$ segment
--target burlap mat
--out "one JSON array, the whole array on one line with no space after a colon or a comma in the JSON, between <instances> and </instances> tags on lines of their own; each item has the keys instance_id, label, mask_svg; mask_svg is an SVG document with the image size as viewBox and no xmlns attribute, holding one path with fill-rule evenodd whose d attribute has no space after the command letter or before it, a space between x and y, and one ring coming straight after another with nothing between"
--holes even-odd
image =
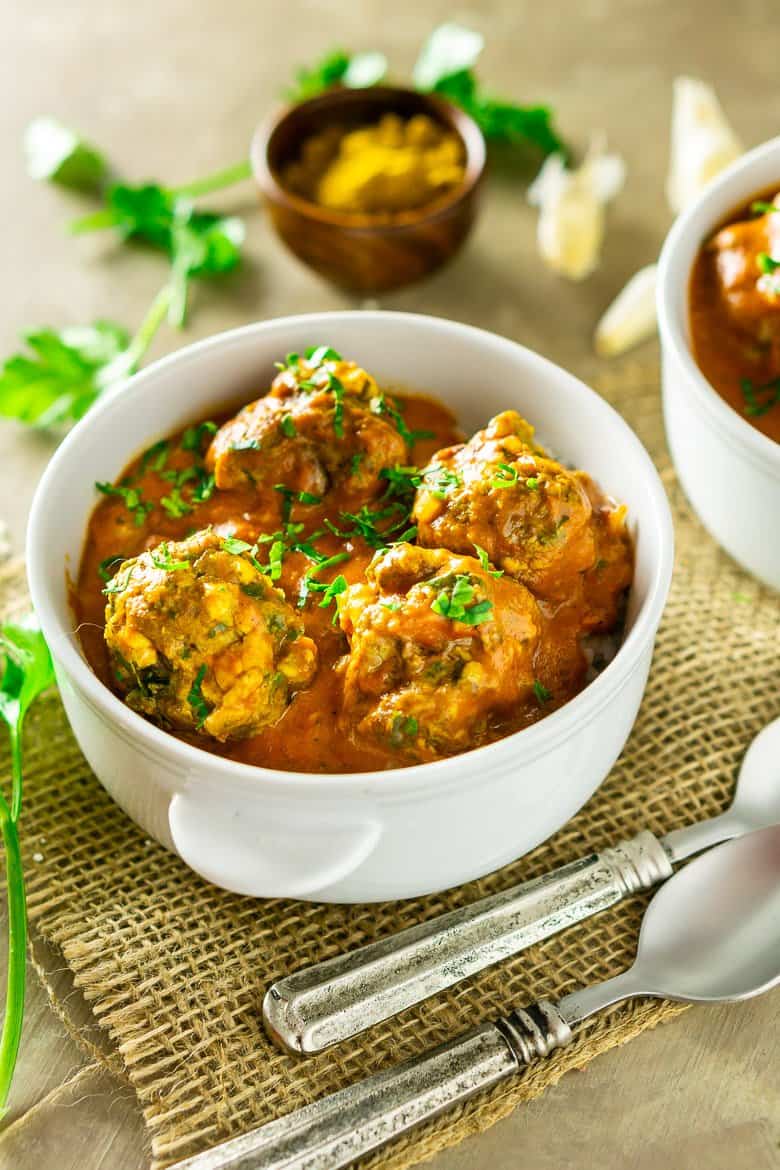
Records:
<instances>
[{"instance_id":1,"label":"burlap mat","mask_svg":"<svg viewBox=\"0 0 780 1170\"><path fill-rule=\"evenodd\" d=\"M654 666L638 722L618 765L589 805L547 844L497 874L433 898L364 907L331 907L284 901L257 902L210 888L141 832L110 801L78 753L56 696L38 703L31 717L27 739L24 836L31 916L39 933L59 948L100 1023L107 1029L144 1110L156 1168L280 1115L542 994L552 998L617 973L631 962L645 900L638 897L526 952L356 1040L313 1060L298 1062L273 1050L259 1020L262 992L273 978L577 858L646 826L659 833L718 812L729 802L739 761L752 736L780 710L780 600L741 572L710 540L689 513L669 467L663 443L655 362L630 361L602 376L598 387L633 425L661 468L676 517L678 552L673 588L656 647ZM682 1010L679 1006L641 1001L598 1018L571 1046L512 1081L428 1126L366 1162L400 1170L491 1124L574 1069ZM17 563L0 572L0 605L12 610L25 605L23 570Z\"/></svg>"}]
</instances>

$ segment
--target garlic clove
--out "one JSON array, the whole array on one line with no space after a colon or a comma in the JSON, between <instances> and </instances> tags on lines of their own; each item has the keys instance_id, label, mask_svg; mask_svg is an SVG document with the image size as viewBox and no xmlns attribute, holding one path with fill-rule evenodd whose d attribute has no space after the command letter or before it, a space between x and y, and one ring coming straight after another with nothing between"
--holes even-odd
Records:
<instances>
[{"instance_id":1,"label":"garlic clove","mask_svg":"<svg viewBox=\"0 0 780 1170\"><path fill-rule=\"evenodd\" d=\"M597 325L594 337L594 348L599 355L607 357L617 356L654 335L657 327L655 294L656 290L657 264L651 264L641 269L631 278L608 308Z\"/></svg>"},{"instance_id":2,"label":"garlic clove","mask_svg":"<svg viewBox=\"0 0 780 1170\"><path fill-rule=\"evenodd\" d=\"M711 179L743 153L743 146L729 124L713 89L703 82L687 77L678 77L674 82L670 153L670 166L666 188L668 201L674 213L679 213L694 200Z\"/></svg>"},{"instance_id":3,"label":"garlic clove","mask_svg":"<svg viewBox=\"0 0 780 1170\"><path fill-rule=\"evenodd\" d=\"M577 281L586 278L598 265L604 234L604 206L622 188L625 178L625 166L620 156L607 154L604 137L595 138L580 168L567 169L561 155L553 154L547 158L527 195L529 203L539 208L537 238L540 255L550 268L569 279Z\"/></svg>"}]
</instances>

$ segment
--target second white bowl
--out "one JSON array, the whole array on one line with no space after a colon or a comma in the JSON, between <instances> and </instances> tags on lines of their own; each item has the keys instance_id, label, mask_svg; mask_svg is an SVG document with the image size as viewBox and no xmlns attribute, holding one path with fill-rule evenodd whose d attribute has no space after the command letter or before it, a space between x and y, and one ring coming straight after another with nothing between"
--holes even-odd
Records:
<instances>
[{"instance_id":1,"label":"second white bowl","mask_svg":"<svg viewBox=\"0 0 780 1170\"><path fill-rule=\"evenodd\" d=\"M662 351L662 382L665 425L670 449L681 484L706 529L744 568L769 585L780 590L780 445L753 427L719 396L698 367L691 352L688 316L688 301L691 270L701 245L733 209L770 187L780 190L780 136L746 154L720 175L673 225L661 254L658 287L658 312Z\"/></svg>"}]
</instances>

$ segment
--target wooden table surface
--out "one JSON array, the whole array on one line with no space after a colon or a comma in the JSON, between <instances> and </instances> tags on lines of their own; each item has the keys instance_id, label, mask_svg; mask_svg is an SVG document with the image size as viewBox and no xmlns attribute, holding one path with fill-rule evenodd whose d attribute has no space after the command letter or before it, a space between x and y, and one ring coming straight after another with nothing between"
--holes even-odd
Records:
<instances>
[{"instance_id":1,"label":"wooden table surface","mask_svg":"<svg viewBox=\"0 0 780 1170\"><path fill-rule=\"evenodd\" d=\"M383 307L429 312L482 325L529 344L585 377L595 368L588 340L600 312L631 271L654 258L670 219L663 194L672 78L683 72L712 81L741 136L751 145L776 133L780 119L776 0L586 0L541 4L520 0L471 0L453 9L441 0L350 0L220 0L146 0L109 4L101 0L43 1L23 6L4 0L0 127L4 162L0 201L5 302L0 328L0 355L12 352L21 329L110 317L133 328L165 275L161 259L113 247L104 239L69 239L62 226L82 205L78 198L33 184L25 175L19 140L29 118L54 113L104 146L124 175L179 183L244 157L253 124L269 110L296 63L309 61L333 44L386 50L397 74L406 75L429 28L446 19L459 19L483 30L488 41L481 73L496 91L553 104L566 135L581 147L592 130L605 129L630 166L626 189L611 215L604 265L585 285L564 285L536 264L533 221L520 180L495 176L473 242L452 267L420 287L381 299ZM588 1170L592 1167L758 1170L780 1167L780 1080L777 1050L780 995L749 1004L698 1010L601 1058L488 1132L435 1159L435 1170ZM148 1165L142 1121L131 1090L89 1062L58 1020L32 971L23 1046L9 1114L0 1138L0 1170L141 1170ZM187 335L161 334L154 355L226 327L270 316L353 305L285 254L256 209L252 188L248 184L221 198L218 206L248 213L247 263L221 286L197 286ZM0 511L20 549L30 496L53 447L50 439L7 424L0 427ZM101 1042L58 957L37 942L36 955L95 1041Z\"/></svg>"}]
</instances>

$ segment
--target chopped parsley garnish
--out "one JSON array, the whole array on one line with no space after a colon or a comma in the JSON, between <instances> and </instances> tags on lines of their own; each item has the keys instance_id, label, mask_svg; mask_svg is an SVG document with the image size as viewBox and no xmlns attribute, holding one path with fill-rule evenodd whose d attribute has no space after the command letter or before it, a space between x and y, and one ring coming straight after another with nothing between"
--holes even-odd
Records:
<instances>
[{"instance_id":1,"label":"chopped parsley garnish","mask_svg":"<svg viewBox=\"0 0 780 1170\"><path fill-rule=\"evenodd\" d=\"M199 466L195 468L197 478L197 482L193 489L192 498L194 502L201 503L210 499L214 492L216 487L214 475L206 471L204 467Z\"/></svg>"},{"instance_id":2,"label":"chopped parsley garnish","mask_svg":"<svg viewBox=\"0 0 780 1170\"><path fill-rule=\"evenodd\" d=\"M400 601L394 599L390 601L384 601L380 603L382 607L392 612L398 612L402 607Z\"/></svg>"},{"instance_id":3,"label":"chopped parsley garnish","mask_svg":"<svg viewBox=\"0 0 780 1170\"><path fill-rule=\"evenodd\" d=\"M528 489L532 491L538 490L540 482L540 478L537 476L526 478L525 484Z\"/></svg>"},{"instance_id":4,"label":"chopped parsley garnish","mask_svg":"<svg viewBox=\"0 0 780 1170\"><path fill-rule=\"evenodd\" d=\"M418 721L414 716L405 716L401 714L397 714L393 719L390 734L390 746L399 748L404 740L415 737L418 733L419 728Z\"/></svg>"},{"instance_id":5,"label":"chopped parsley garnish","mask_svg":"<svg viewBox=\"0 0 780 1170\"><path fill-rule=\"evenodd\" d=\"M387 481L387 487L384 494L384 498L396 497L410 501L416 490L422 483L423 477L419 470L412 466L387 467L380 470L379 477Z\"/></svg>"},{"instance_id":6,"label":"chopped parsley garnish","mask_svg":"<svg viewBox=\"0 0 780 1170\"><path fill-rule=\"evenodd\" d=\"M475 543L474 546L480 564L483 569L487 571L495 578L500 578L503 574L503 570L495 570L490 567L490 563L488 555L485 549Z\"/></svg>"},{"instance_id":7,"label":"chopped parsley garnish","mask_svg":"<svg viewBox=\"0 0 780 1170\"><path fill-rule=\"evenodd\" d=\"M424 473L427 489L436 499L445 500L450 489L462 485L462 479L456 472L439 466L434 466Z\"/></svg>"},{"instance_id":8,"label":"chopped parsley garnish","mask_svg":"<svg viewBox=\"0 0 780 1170\"><path fill-rule=\"evenodd\" d=\"M380 393L377 397L372 400L370 406L372 413L386 416L391 419L397 430L407 445L411 447L417 440L435 438L435 433L427 430L410 430L397 407L389 401L384 393Z\"/></svg>"},{"instance_id":9,"label":"chopped parsley garnish","mask_svg":"<svg viewBox=\"0 0 780 1170\"><path fill-rule=\"evenodd\" d=\"M188 428L184 431L181 442L182 449L199 455L202 453L205 441L210 441L212 436L217 432L218 428L215 422L208 420Z\"/></svg>"},{"instance_id":10,"label":"chopped parsley garnish","mask_svg":"<svg viewBox=\"0 0 780 1170\"><path fill-rule=\"evenodd\" d=\"M283 414L280 420L279 427L283 435L289 438L294 438L297 434L297 430L294 419L291 414Z\"/></svg>"},{"instance_id":11,"label":"chopped parsley garnish","mask_svg":"<svg viewBox=\"0 0 780 1170\"><path fill-rule=\"evenodd\" d=\"M329 586L316 578L316 574L350 559L350 553L344 552L323 559L313 568L307 572L301 580L298 601L298 607L303 608L311 592L326 592Z\"/></svg>"},{"instance_id":12,"label":"chopped parsley garnish","mask_svg":"<svg viewBox=\"0 0 780 1170\"><path fill-rule=\"evenodd\" d=\"M170 556L168 542L164 542L157 548L151 550L150 554L152 562L155 567L164 571L173 571L184 570L190 567L190 563L187 559L181 560L176 560Z\"/></svg>"},{"instance_id":13,"label":"chopped parsley garnish","mask_svg":"<svg viewBox=\"0 0 780 1170\"><path fill-rule=\"evenodd\" d=\"M231 554L238 555L245 553L254 553L256 546L233 536L222 537L222 548L227 552Z\"/></svg>"},{"instance_id":14,"label":"chopped parsley garnish","mask_svg":"<svg viewBox=\"0 0 780 1170\"><path fill-rule=\"evenodd\" d=\"M278 361L274 363L275 368L283 372L288 369L296 370L300 361L300 355L296 352L290 352L285 357L284 361Z\"/></svg>"},{"instance_id":15,"label":"chopped parsley garnish","mask_svg":"<svg viewBox=\"0 0 780 1170\"><path fill-rule=\"evenodd\" d=\"M289 522L291 516L292 508L295 502L308 505L313 505L322 503L322 498L306 491L296 492L283 484L275 484L274 489L283 497L282 508L282 518L285 523Z\"/></svg>"},{"instance_id":16,"label":"chopped parsley garnish","mask_svg":"<svg viewBox=\"0 0 780 1170\"><path fill-rule=\"evenodd\" d=\"M326 608L334 602L336 598L347 590L348 586L346 579L343 575L339 574L325 589L321 599L318 604L320 608ZM338 616L338 610L336 607L332 617L332 623L335 624Z\"/></svg>"},{"instance_id":17,"label":"chopped parsley garnish","mask_svg":"<svg viewBox=\"0 0 780 1170\"><path fill-rule=\"evenodd\" d=\"M180 518L192 512L192 506L182 497L180 486L174 486L169 494L160 499L160 504L166 512L171 518Z\"/></svg>"},{"instance_id":18,"label":"chopped parsley garnish","mask_svg":"<svg viewBox=\"0 0 780 1170\"><path fill-rule=\"evenodd\" d=\"M743 379L740 384L745 404L744 413L751 417L761 417L780 403L780 377L764 384L756 385L749 379Z\"/></svg>"},{"instance_id":19,"label":"chopped parsley garnish","mask_svg":"<svg viewBox=\"0 0 780 1170\"><path fill-rule=\"evenodd\" d=\"M266 595L265 587L259 582L249 582L240 584L240 590L246 595L254 599L261 600L265 599Z\"/></svg>"},{"instance_id":20,"label":"chopped parsley garnish","mask_svg":"<svg viewBox=\"0 0 780 1170\"><path fill-rule=\"evenodd\" d=\"M780 206L774 203L761 200L756 200L751 205L751 212L758 214L770 214L780 211Z\"/></svg>"},{"instance_id":21,"label":"chopped parsley garnish","mask_svg":"<svg viewBox=\"0 0 780 1170\"><path fill-rule=\"evenodd\" d=\"M440 590L431 605L431 609L442 617L468 625L474 626L489 619L489 615L493 607L489 600L475 601L475 590L471 577L458 573L451 585ZM435 580L428 583L435 586Z\"/></svg>"},{"instance_id":22,"label":"chopped parsley garnish","mask_svg":"<svg viewBox=\"0 0 780 1170\"><path fill-rule=\"evenodd\" d=\"M552 697L552 693L538 680L534 680L533 687L533 692L540 706L549 701Z\"/></svg>"},{"instance_id":23,"label":"chopped parsley garnish","mask_svg":"<svg viewBox=\"0 0 780 1170\"><path fill-rule=\"evenodd\" d=\"M517 484L519 476L517 467L511 465L506 463L499 463L498 468L491 482L492 488L505 488Z\"/></svg>"},{"instance_id":24,"label":"chopped parsley garnish","mask_svg":"<svg viewBox=\"0 0 780 1170\"><path fill-rule=\"evenodd\" d=\"M105 583L109 582L115 574L116 568L123 563L126 558L121 553L103 558L98 567L98 574Z\"/></svg>"},{"instance_id":25,"label":"chopped parsley garnish","mask_svg":"<svg viewBox=\"0 0 780 1170\"><path fill-rule=\"evenodd\" d=\"M141 473L150 470L159 472L165 467L167 460L170 446L168 440L161 440L151 446L143 453L140 463L140 467Z\"/></svg>"},{"instance_id":26,"label":"chopped parsley garnish","mask_svg":"<svg viewBox=\"0 0 780 1170\"><path fill-rule=\"evenodd\" d=\"M340 519L352 526L344 531L328 520L323 521L327 528L335 535L344 540L360 538L373 549L380 550L391 544L401 543L413 540L418 532L416 526L408 526L409 509L399 502L395 502L373 512L367 505L363 505L358 513L340 512Z\"/></svg>"},{"instance_id":27,"label":"chopped parsley garnish","mask_svg":"<svg viewBox=\"0 0 780 1170\"><path fill-rule=\"evenodd\" d=\"M760 252L757 257L757 263L761 272L766 275L772 275L780 266L780 260L775 259L765 252Z\"/></svg>"},{"instance_id":28,"label":"chopped parsley garnish","mask_svg":"<svg viewBox=\"0 0 780 1170\"><path fill-rule=\"evenodd\" d=\"M211 712L211 708L205 699L202 692L202 683L206 673L206 666L204 663L199 669L187 696L187 700L195 715L197 720L196 726L199 730L203 725Z\"/></svg>"},{"instance_id":29,"label":"chopped parsley garnish","mask_svg":"<svg viewBox=\"0 0 780 1170\"><path fill-rule=\"evenodd\" d=\"M135 525L141 527L145 521L146 517L153 507L152 502L143 500L141 493L137 488L123 485L115 486L107 482L98 482L94 485L103 495L118 497L124 502L126 508L133 516Z\"/></svg>"},{"instance_id":30,"label":"chopped parsley garnish","mask_svg":"<svg viewBox=\"0 0 780 1170\"><path fill-rule=\"evenodd\" d=\"M339 362L343 360L341 354L331 347L323 345L315 347L310 347L305 350L305 356L307 361L313 366L318 367L325 361L334 361Z\"/></svg>"}]
</instances>

